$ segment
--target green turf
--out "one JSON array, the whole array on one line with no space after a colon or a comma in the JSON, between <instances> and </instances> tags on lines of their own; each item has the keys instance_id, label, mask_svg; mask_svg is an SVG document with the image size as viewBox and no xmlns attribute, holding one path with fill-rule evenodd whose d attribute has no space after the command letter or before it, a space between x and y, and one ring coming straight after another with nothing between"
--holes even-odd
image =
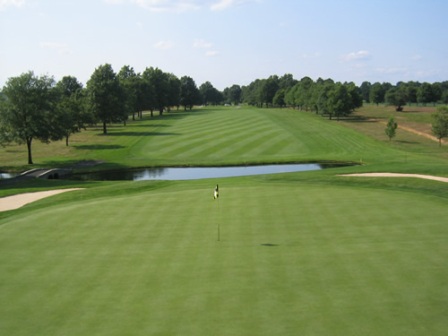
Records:
<instances>
[{"instance_id":1,"label":"green turf","mask_svg":"<svg viewBox=\"0 0 448 336\"><path fill-rule=\"evenodd\" d=\"M93 128L73 137L71 146L67 148L62 144L36 145L36 158L43 165L70 165L79 160L101 160L106 168L153 165L218 164L302 161L362 161L365 165L310 172L198 181L160 182L97 182L35 181L0 185L0 196L53 188L84 186L85 190L61 194L0 215L0 334L24 336L57 335L432 335L445 335L448 329L447 248L448 228L446 224L448 191L445 183L413 179L339 177L341 173L371 171L426 173L448 176L446 150L414 135L401 132L392 143L382 139L382 126L358 123L352 130L345 122L330 121L310 113L284 109L210 108L187 113L177 112L163 117L130 122L128 126L112 126L106 137ZM16 157L23 147L13 146L0 150L2 166L20 167ZM213 187L220 182L220 201L212 199ZM217 241L219 223L221 241Z\"/></svg>"},{"instance_id":2,"label":"green turf","mask_svg":"<svg viewBox=\"0 0 448 336\"><path fill-rule=\"evenodd\" d=\"M446 199L406 192L293 182L283 183L245 179L230 180L221 186L221 198L217 201L212 200L212 188L204 188L205 183L174 183L165 188L113 197L87 197L93 190L75 192L87 199L52 205L50 199L40 202L47 205L11 218L0 226L0 263L2 270L0 284L0 327L4 335L357 335L444 335L447 329L448 298L446 261L448 257L446 215ZM217 224L221 227L221 242L217 241Z\"/></svg>"}]
</instances>

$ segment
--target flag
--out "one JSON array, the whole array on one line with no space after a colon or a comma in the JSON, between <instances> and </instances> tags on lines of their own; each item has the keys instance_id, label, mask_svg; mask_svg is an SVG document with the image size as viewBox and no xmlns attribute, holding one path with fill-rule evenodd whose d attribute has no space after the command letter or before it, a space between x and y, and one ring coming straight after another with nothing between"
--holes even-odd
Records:
<instances>
[{"instance_id":1,"label":"flag","mask_svg":"<svg viewBox=\"0 0 448 336\"><path fill-rule=\"evenodd\" d=\"M219 196L219 189L218 184L217 184L214 190L214 199L217 199Z\"/></svg>"}]
</instances>

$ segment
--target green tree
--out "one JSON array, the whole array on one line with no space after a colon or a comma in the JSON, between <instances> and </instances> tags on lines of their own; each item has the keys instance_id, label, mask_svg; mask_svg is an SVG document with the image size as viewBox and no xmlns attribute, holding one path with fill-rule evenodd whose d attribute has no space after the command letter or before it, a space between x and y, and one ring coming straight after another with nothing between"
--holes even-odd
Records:
<instances>
[{"instance_id":1,"label":"green tree","mask_svg":"<svg viewBox=\"0 0 448 336\"><path fill-rule=\"evenodd\" d=\"M432 85L428 83L422 83L422 84L417 90L417 102L421 104L425 105L429 103L435 102L435 96L433 90Z\"/></svg>"},{"instance_id":2,"label":"green tree","mask_svg":"<svg viewBox=\"0 0 448 336\"><path fill-rule=\"evenodd\" d=\"M143 74L144 78L148 81L149 85L152 89L153 93L153 108L159 111L160 115L164 115L163 114L164 109L168 106L169 98L169 78L168 74L157 68L149 67L151 68L146 68Z\"/></svg>"},{"instance_id":3,"label":"green tree","mask_svg":"<svg viewBox=\"0 0 448 336\"><path fill-rule=\"evenodd\" d=\"M113 70L110 64L98 66L87 83L87 90L89 102L89 106L96 118L102 122L103 126L103 134L107 134L107 124L113 122L120 122L124 120L123 113L125 109L124 102L124 94L118 78L116 74Z\"/></svg>"},{"instance_id":4,"label":"green tree","mask_svg":"<svg viewBox=\"0 0 448 336\"><path fill-rule=\"evenodd\" d=\"M167 103L168 113L172 107L174 106L179 107L180 103L180 89L181 83L179 79L175 75L170 73L169 75L168 73L168 99Z\"/></svg>"},{"instance_id":5,"label":"green tree","mask_svg":"<svg viewBox=\"0 0 448 336\"><path fill-rule=\"evenodd\" d=\"M33 164L32 153L32 143L34 139L47 143L56 136L52 123L52 119L55 110L56 94L54 87L55 82L52 77L44 76L37 76L31 71L17 77L13 77L8 79L2 91L3 98L0 107L0 142L4 144L13 142L19 144L26 143L28 152L28 164Z\"/></svg>"},{"instance_id":6,"label":"green tree","mask_svg":"<svg viewBox=\"0 0 448 336\"><path fill-rule=\"evenodd\" d=\"M235 84L230 87L225 89L223 94L225 99L228 103L236 105L240 104L242 95L242 90L240 86Z\"/></svg>"},{"instance_id":7,"label":"green tree","mask_svg":"<svg viewBox=\"0 0 448 336\"><path fill-rule=\"evenodd\" d=\"M194 81L191 77L187 76L183 76L180 80L180 105L184 106L184 110L188 108L191 110L194 105L200 103L200 93Z\"/></svg>"},{"instance_id":8,"label":"green tree","mask_svg":"<svg viewBox=\"0 0 448 336\"><path fill-rule=\"evenodd\" d=\"M351 113L353 104L351 98L349 94L346 86L340 83L336 83L328 93L327 104L328 113L331 120L334 115L339 120L340 117L345 116Z\"/></svg>"},{"instance_id":9,"label":"green tree","mask_svg":"<svg viewBox=\"0 0 448 336\"><path fill-rule=\"evenodd\" d=\"M371 103L373 103L377 105L384 102L385 92L382 84L378 82L376 82L371 86L370 91L369 99Z\"/></svg>"},{"instance_id":10,"label":"green tree","mask_svg":"<svg viewBox=\"0 0 448 336\"><path fill-rule=\"evenodd\" d=\"M393 116L392 115L389 119L385 129L385 132L389 139L390 142L392 138L395 137L396 133L396 128L397 130L398 125L395 121Z\"/></svg>"},{"instance_id":11,"label":"green tree","mask_svg":"<svg viewBox=\"0 0 448 336\"><path fill-rule=\"evenodd\" d=\"M385 100L387 104L392 105L396 107L396 111L401 111L403 110L403 106L406 105L407 99L406 88L402 85L398 87L394 87L388 90L385 95Z\"/></svg>"},{"instance_id":12,"label":"green tree","mask_svg":"<svg viewBox=\"0 0 448 336\"><path fill-rule=\"evenodd\" d=\"M120 70L117 75L121 86L124 92L124 112L127 116L132 114L132 119L135 120L135 114L138 110L138 99L139 81L139 77L131 66L125 64Z\"/></svg>"},{"instance_id":13,"label":"green tree","mask_svg":"<svg viewBox=\"0 0 448 336\"><path fill-rule=\"evenodd\" d=\"M437 109L437 112L432 115L432 133L436 136L439 141L439 146L441 146L443 138L448 137L448 107L446 106L442 106Z\"/></svg>"},{"instance_id":14,"label":"green tree","mask_svg":"<svg viewBox=\"0 0 448 336\"><path fill-rule=\"evenodd\" d=\"M261 105L266 104L266 108L267 107L273 103L273 99L276 93L279 88L279 81L278 76L274 75L272 76L271 76L263 82L263 84L260 89L260 101Z\"/></svg>"},{"instance_id":15,"label":"green tree","mask_svg":"<svg viewBox=\"0 0 448 336\"><path fill-rule=\"evenodd\" d=\"M58 96L56 107L54 125L59 131L61 138L65 138L66 146L68 146L70 135L81 131L81 129L85 129L85 125L93 121L93 120L85 107L85 97L82 84L74 76L64 76L56 85Z\"/></svg>"},{"instance_id":16,"label":"green tree","mask_svg":"<svg viewBox=\"0 0 448 336\"><path fill-rule=\"evenodd\" d=\"M206 105L210 104L215 105L217 105L223 101L223 95L208 81L204 83L199 87L199 90L201 94L202 104Z\"/></svg>"},{"instance_id":17,"label":"green tree","mask_svg":"<svg viewBox=\"0 0 448 336\"><path fill-rule=\"evenodd\" d=\"M360 88L362 99L367 103L371 102L370 101L370 95L371 83L367 81L365 81L361 84Z\"/></svg>"}]
</instances>

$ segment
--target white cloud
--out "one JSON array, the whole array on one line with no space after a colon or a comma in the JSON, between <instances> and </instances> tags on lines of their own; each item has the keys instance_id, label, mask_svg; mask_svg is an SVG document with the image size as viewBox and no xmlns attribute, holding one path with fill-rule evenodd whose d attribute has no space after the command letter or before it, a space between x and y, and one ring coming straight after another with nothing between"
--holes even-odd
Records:
<instances>
[{"instance_id":1,"label":"white cloud","mask_svg":"<svg viewBox=\"0 0 448 336\"><path fill-rule=\"evenodd\" d=\"M196 39L193 44L193 47L203 49L207 49L212 47L213 45L213 44L202 39Z\"/></svg>"},{"instance_id":2,"label":"white cloud","mask_svg":"<svg viewBox=\"0 0 448 336\"><path fill-rule=\"evenodd\" d=\"M9 7L14 7L19 8L25 5L25 0L0 0L0 11L5 10Z\"/></svg>"},{"instance_id":3,"label":"white cloud","mask_svg":"<svg viewBox=\"0 0 448 336\"><path fill-rule=\"evenodd\" d=\"M213 57L218 55L219 53L218 51L214 50L210 50L206 52L205 56L208 57Z\"/></svg>"},{"instance_id":4,"label":"white cloud","mask_svg":"<svg viewBox=\"0 0 448 336\"><path fill-rule=\"evenodd\" d=\"M417 54L415 56L414 54L411 58L411 60L415 61L419 61L423 59L423 57L421 55Z\"/></svg>"},{"instance_id":5,"label":"white cloud","mask_svg":"<svg viewBox=\"0 0 448 336\"><path fill-rule=\"evenodd\" d=\"M396 74L406 74L408 71L408 69L403 67L388 67L390 68L380 67L382 68L377 68L376 71L382 74L387 74L387 75L391 74L395 75Z\"/></svg>"},{"instance_id":6,"label":"white cloud","mask_svg":"<svg viewBox=\"0 0 448 336\"><path fill-rule=\"evenodd\" d=\"M364 50L359 50L361 51L353 52L349 53L342 56L342 60L347 62L356 61L366 60L370 58L370 56L371 56L369 52Z\"/></svg>"},{"instance_id":7,"label":"white cloud","mask_svg":"<svg viewBox=\"0 0 448 336\"><path fill-rule=\"evenodd\" d=\"M48 49L56 51L57 53L62 55L71 54L71 51L68 45L64 43L48 42L41 42L40 45L40 47L44 49Z\"/></svg>"},{"instance_id":8,"label":"white cloud","mask_svg":"<svg viewBox=\"0 0 448 336\"><path fill-rule=\"evenodd\" d=\"M153 46L157 49L162 50L167 50L173 48L174 44L170 41L159 41Z\"/></svg>"},{"instance_id":9,"label":"white cloud","mask_svg":"<svg viewBox=\"0 0 448 336\"><path fill-rule=\"evenodd\" d=\"M235 6L250 2L257 2L260 0L103 0L104 3L111 5L132 4L153 12L179 12L177 13L192 11L207 8L212 11L220 11L228 9ZM13 0L0 0L1 1L15 1Z\"/></svg>"},{"instance_id":10,"label":"white cloud","mask_svg":"<svg viewBox=\"0 0 448 336\"><path fill-rule=\"evenodd\" d=\"M220 0L216 1L210 5L210 10L215 11L220 11L228 9L232 7L240 5L251 2L257 2L260 0Z\"/></svg>"}]
</instances>

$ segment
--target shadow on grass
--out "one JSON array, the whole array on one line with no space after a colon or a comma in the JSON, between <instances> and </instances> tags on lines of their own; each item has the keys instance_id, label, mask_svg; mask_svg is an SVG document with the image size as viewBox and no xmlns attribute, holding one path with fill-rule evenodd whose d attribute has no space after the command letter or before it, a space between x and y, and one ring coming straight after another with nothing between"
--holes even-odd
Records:
<instances>
[{"instance_id":1,"label":"shadow on grass","mask_svg":"<svg viewBox=\"0 0 448 336\"><path fill-rule=\"evenodd\" d=\"M88 150L103 150L120 149L124 148L124 146L118 145L107 145L101 144L97 145L94 144L90 145L78 145L72 146L77 149Z\"/></svg>"},{"instance_id":2,"label":"shadow on grass","mask_svg":"<svg viewBox=\"0 0 448 336\"><path fill-rule=\"evenodd\" d=\"M126 131L122 131L124 132L120 132L114 133L116 132L110 133L109 134L109 135L114 136L175 136L180 135L179 133L165 132L144 132Z\"/></svg>"}]
</instances>

